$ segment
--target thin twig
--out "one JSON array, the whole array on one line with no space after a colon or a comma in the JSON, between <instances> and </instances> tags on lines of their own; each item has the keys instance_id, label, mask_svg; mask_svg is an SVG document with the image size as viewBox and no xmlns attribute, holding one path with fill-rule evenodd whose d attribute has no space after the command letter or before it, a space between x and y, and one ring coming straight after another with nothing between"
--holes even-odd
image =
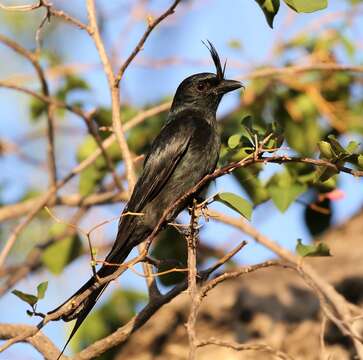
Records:
<instances>
[{"instance_id":1,"label":"thin twig","mask_svg":"<svg viewBox=\"0 0 363 360\"><path fill-rule=\"evenodd\" d=\"M131 194L134 185L136 181L136 177L131 154L124 133L121 122L120 113L120 101L118 88L114 86L115 80L111 64L106 52L99 30L96 15L96 10L94 0L87 0L87 9L89 20L89 25L91 29L91 33L90 34L98 51L108 81L109 89L111 94L112 116L112 121L114 132L123 156L125 163L129 192Z\"/></svg>"},{"instance_id":2,"label":"thin twig","mask_svg":"<svg viewBox=\"0 0 363 360\"><path fill-rule=\"evenodd\" d=\"M264 344L243 344L237 343L233 341L227 341L218 339L213 337L206 340L200 341L196 346L201 347L212 345L229 348L238 351L246 351L250 350L262 352L266 352L276 356L280 359L285 360L294 360L291 356L279 350L277 350L268 345Z\"/></svg>"},{"instance_id":3,"label":"thin twig","mask_svg":"<svg viewBox=\"0 0 363 360\"><path fill-rule=\"evenodd\" d=\"M49 98L49 87L43 70L38 61L37 56L33 53L24 48L16 42L5 36L0 34L0 41L6 45L14 51L21 55L31 62L38 76L39 80L41 84L42 93L44 97ZM50 101L47 107L47 148L48 168L51 186L55 186L57 179L57 175L55 155L54 136L54 107Z\"/></svg>"},{"instance_id":4,"label":"thin twig","mask_svg":"<svg viewBox=\"0 0 363 360\"><path fill-rule=\"evenodd\" d=\"M122 65L119 70L115 79L115 86L118 87L121 80L125 71L130 64L143 47L147 39L156 26L165 19L165 18L174 13L175 9L181 0L174 0L171 6L162 14L158 18L154 20L152 19L148 19L148 26L146 30L136 46L132 52Z\"/></svg>"}]
</instances>

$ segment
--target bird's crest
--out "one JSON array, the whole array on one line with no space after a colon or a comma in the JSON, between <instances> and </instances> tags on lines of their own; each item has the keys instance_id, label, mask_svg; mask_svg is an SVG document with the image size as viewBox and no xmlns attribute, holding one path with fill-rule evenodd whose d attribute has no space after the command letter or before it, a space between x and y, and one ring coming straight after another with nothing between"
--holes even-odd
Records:
<instances>
[{"instance_id":1,"label":"bird's crest","mask_svg":"<svg viewBox=\"0 0 363 360\"><path fill-rule=\"evenodd\" d=\"M212 43L211 43L208 39L206 44L204 41L202 41L203 43L207 48L210 52L212 58L216 68L216 74L219 81L220 79L220 81L224 79L225 70L226 66L226 60L222 69L220 58L216 49Z\"/></svg>"}]
</instances>

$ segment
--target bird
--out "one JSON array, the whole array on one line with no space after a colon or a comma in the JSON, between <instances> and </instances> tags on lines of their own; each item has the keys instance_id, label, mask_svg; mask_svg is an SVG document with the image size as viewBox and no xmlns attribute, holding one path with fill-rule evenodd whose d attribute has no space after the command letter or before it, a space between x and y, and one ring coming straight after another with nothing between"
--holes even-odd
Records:
<instances>
[{"instance_id":1,"label":"bird","mask_svg":"<svg viewBox=\"0 0 363 360\"><path fill-rule=\"evenodd\" d=\"M47 314L52 314L64 306L69 304L80 295L91 288L95 287L90 294L76 307L72 308L60 317L64 321L77 320L63 349L60 356L97 301L109 283L105 283L98 287L94 286L98 280L113 274L126 259L134 247L146 240L163 216L163 212L167 209L186 193L204 177L215 170L219 158L220 144L220 137L218 133L216 115L217 109L223 96L227 93L243 87L239 81L225 79L226 61L222 67L219 55L213 44L208 40L204 44L208 49L216 69L216 73L205 72L192 75L184 79L177 88L164 126L152 143L149 151L144 160L143 169L129 200L122 214L133 213L140 213L142 216L121 216L115 241L105 260L104 264L97 272L97 276L93 276L76 292L62 304ZM165 223L172 220L187 206L191 199L185 199L168 216ZM108 264L118 264L113 266Z\"/></svg>"}]
</instances>

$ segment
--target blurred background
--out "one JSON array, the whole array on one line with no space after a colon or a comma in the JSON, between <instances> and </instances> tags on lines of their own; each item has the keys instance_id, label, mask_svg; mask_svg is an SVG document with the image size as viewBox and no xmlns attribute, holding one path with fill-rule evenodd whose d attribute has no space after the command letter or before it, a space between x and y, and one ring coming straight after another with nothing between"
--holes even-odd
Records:
<instances>
[{"instance_id":1,"label":"blurred background","mask_svg":"<svg viewBox=\"0 0 363 360\"><path fill-rule=\"evenodd\" d=\"M344 147L351 141L361 142L363 133L363 79L361 75L347 72L304 72L283 76L252 76L263 68L330 63L357 65L363 63L363 3L359 1L330 0L327 9L309 14L297 14L282 3L272 30L267 24L263 13L255 1L183 0L174 15L169 17L155 29L142 50L127 70L121 84L121 115L125 123L139 112L170 100L178 84L186 77L194 73L215 71L208 51L201 41L210 40L218 50L222 59L227 59L227 78L242 80L246 88L243 92L227 94L218 111L223 145L222 154L226 153L229 137L239 131L242 119L251 115L257 127L265 129L274 121L284 128L285 141L281 152L313 157L318 156L317 142L333 133ZM326 181L315 181L315 170L307 166L290 165L286 166L268 164L242 169L216 180L209 188L209 195L222 191L233 192L247 198L254 206L251 224L283 246L295 252L297 238L307 244L331 227L344 222L361 210L363 202L363 180L346 174L331 177ZM26 305L9 292L14 288L33 294L39 282L50 281L46 297L38 304L38 310L46 312L62 302L91 276L87 240L80 232L72 231L64 224L58 224L43 210L21 234L7 260L0 282L0 322L36 324L37 320L26 315ZM2 208L38 197L49 187L46 158L46 126L45 105L28 95L0 87L0 204ZM53 18L42 27L40 58L50 85L50 94L86 110L96 110L96 120L102 139L109 135L108 128L111 124L108 86L95 46L85 31ZM147 16L156 17L169 6L170 0L121 0L117 1L97 1L99 22L107 50L116 70L133 49L145 29ZM110 286L66 353L77 351L114 330L129 319L147 300L145 280L130 271ZM55 114L56 156L59 179L97 148L83 121L74 114L58 109ZM275 256L271 252L226 225L204 221L201 231L200 267L204 267L238 244L242 238L250 242L234 259L235 264L253 264ZM30 50L36 50L36 32L44 14L43 9L25 13L0 11L0 32ZM58 193L63 196L78 195L82 196L116 190L104 160L100 157L96 163L66 184ZM77 223L85 232L98 223L115 218L122 210L124 202L82 208L71 206L57 206L51 209L53 214L67 222ZM0 78L39 92L39 82L29 62L0 43ZM148 119L127 133L130 148L134 154L143 155L165 120L166 112ZM186 254L184 242L173 229L167 229L155 244L152 255L158 258L175 258L185 261ZM91 238L99 259L103 259L116 234L118 220L113 220L91 233ZM41 359L40 355L29 345L17 344L1 355L0 359ZM85 2L53 0L53 4L87 23ZM70 327L61 322L47 324L44 331L60 348L65 341ZM3 216L0 209L0 248L4 243L21 216ZM109 150L120 177L125 173L121 157L116 147ZM172 274L159 279L164 290L184 276ZM21 265L34 260L31 270L7 282ZM232 211L222 205L213 203L211 207L232 215ZM188 222L188 214L181 214L178 220ZM41 254L34 254L37 244L42 246ZM115 352L110 352L103 358L113 358ZM286 198L282 204L278 198L286 193ZM6 5L21 3L7 0Z\"/></svg>"}]
</instances>

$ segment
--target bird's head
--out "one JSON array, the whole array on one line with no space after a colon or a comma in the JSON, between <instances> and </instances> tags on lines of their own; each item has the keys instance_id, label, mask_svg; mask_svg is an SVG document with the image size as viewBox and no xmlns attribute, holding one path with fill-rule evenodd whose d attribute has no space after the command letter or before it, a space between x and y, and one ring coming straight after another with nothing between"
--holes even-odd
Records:
<instances>
[{"instance_id":1,"label":"bird's head","mask_svg":"<svg viewBox=\"0 0 363 360\"><path fill-rule=\"evenodd\" d=\"M178 87L173 101L172 110L178 110L184 108L198 108L216 112L218 106L224 94L242 87L243 85L238 81L224 79L225 67L225 63L222 69L222 67L218 53L212 43L208 41L208 45L205 44L208 49L209 50L216 68L216 73L200 73L190 76L182 81Z\"/></svg>"}]
</instances>

